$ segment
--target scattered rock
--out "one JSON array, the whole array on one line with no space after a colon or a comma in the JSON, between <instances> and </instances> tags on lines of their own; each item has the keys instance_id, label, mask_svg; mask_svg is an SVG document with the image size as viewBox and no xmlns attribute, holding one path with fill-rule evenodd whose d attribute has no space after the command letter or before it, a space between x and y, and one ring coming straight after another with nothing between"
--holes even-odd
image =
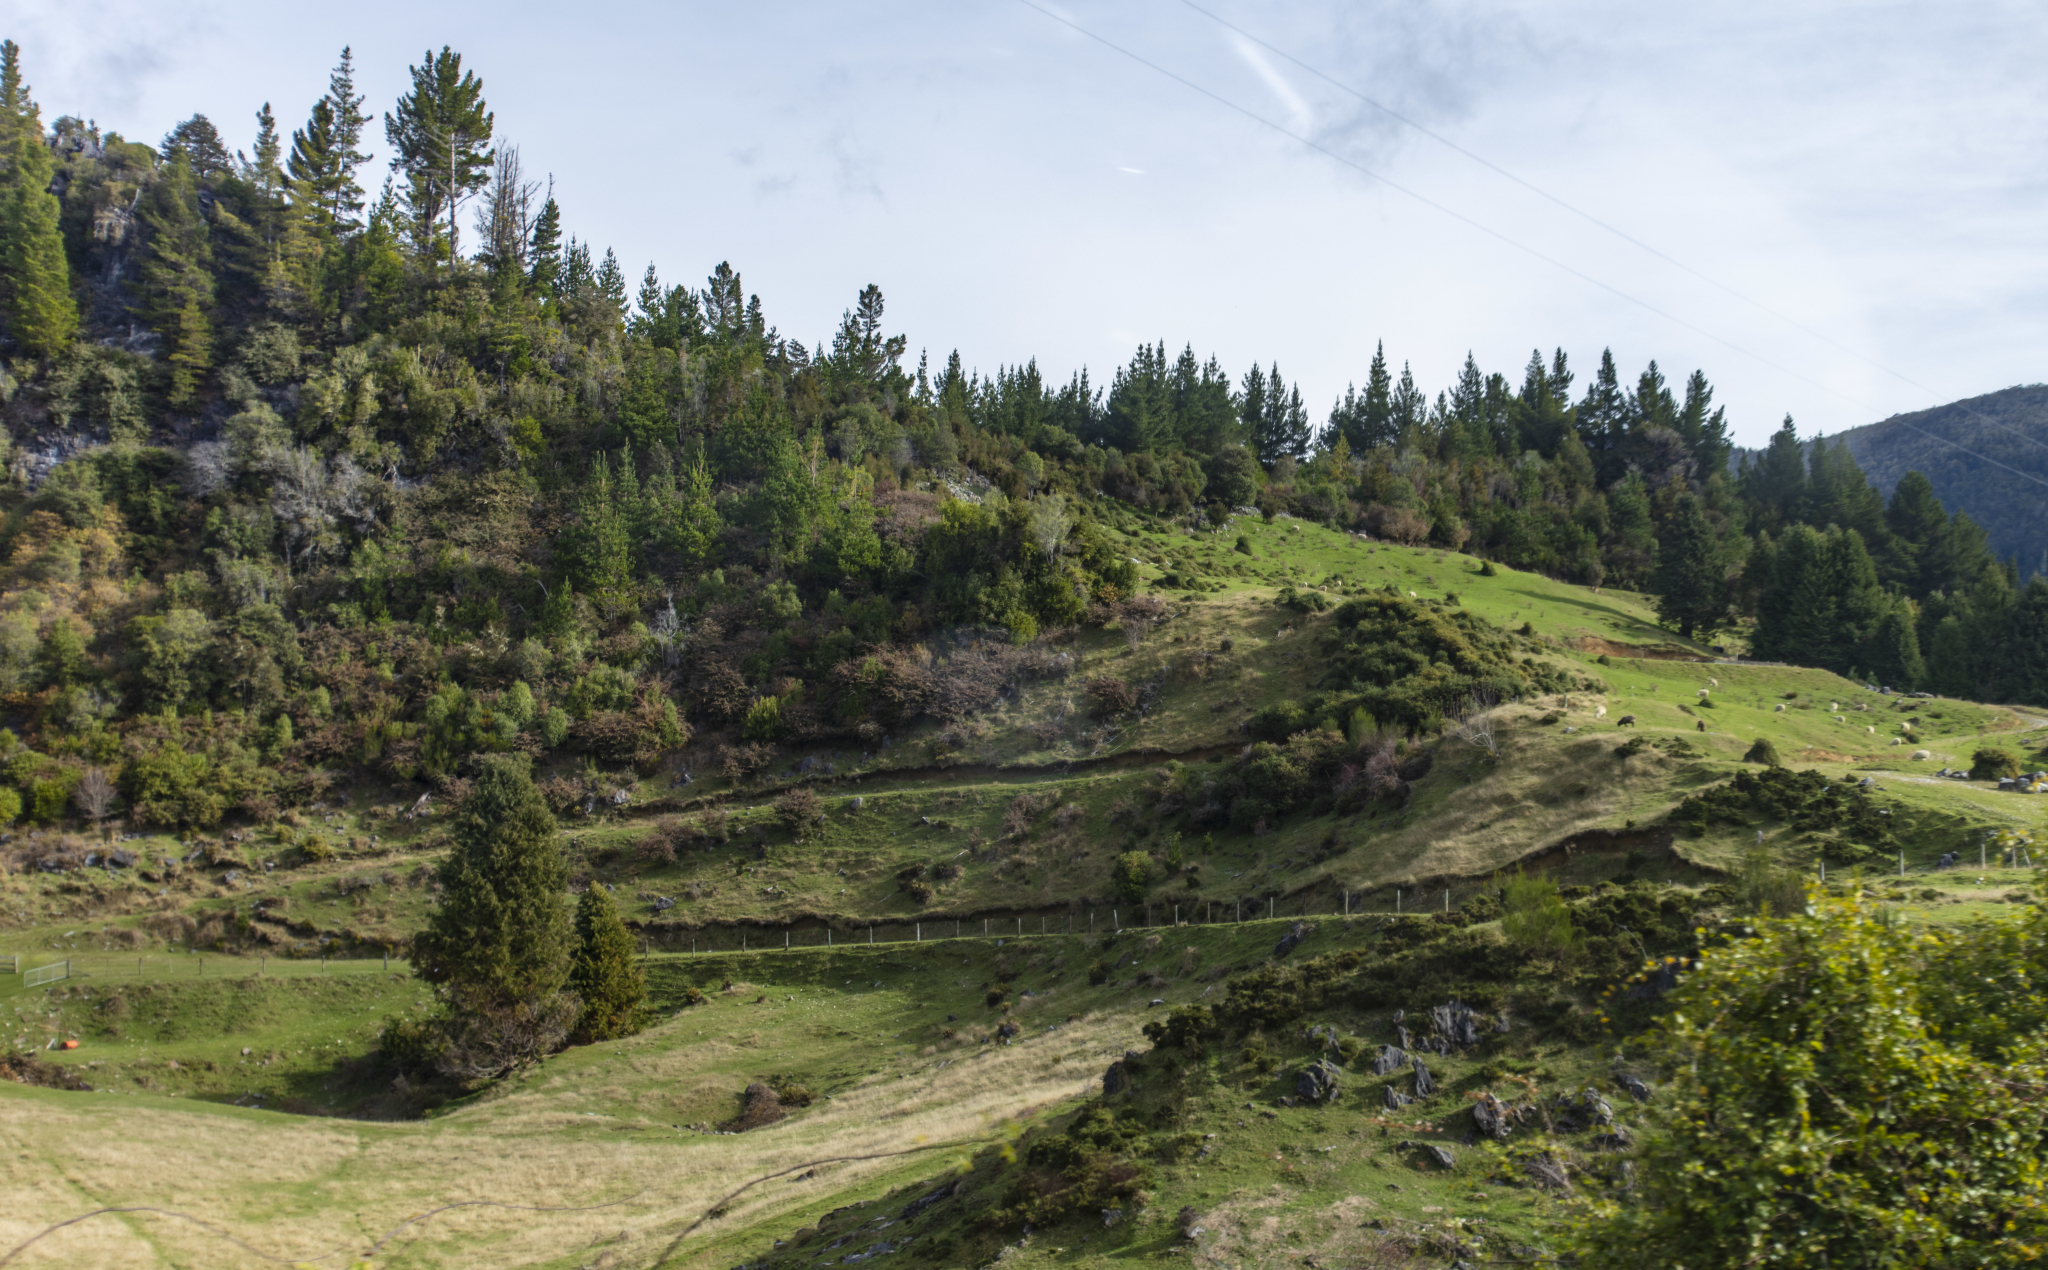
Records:
<instances>
[{"instance_id":1,"label":"scattered rock","mask_svg":"<svg viewBox=\"0 0 2048 1270\"><path fill-rule=\"evenodd\" d=\"M1384 1088L1384 1104L1387 1110L1397 1110L1410 1104L1413 1100L1406 1095L1400 1093L1390 1085Z\"/></svg>"},{"instance_id":2,"label":"scattered rock","mask_svg":"<svg viewBox=\"0 0 2048 1270\"><path fill-rule=\"evenodd\" d=\"M1478 1044L1480 1039L1474 1013L1469 1006L1457 1001L1431 1009L1431 1025L1438 1035L1460 1049L1469 1048Z\"/></svg>"},{"instance_id":3,"label":"scattered rock","mask_svg":"<svg viewBox=\"0 0 2048 1270\"><path fill-rule=\"evenodd\" d=\"M1302 943L1315 929L1314 923L1296 922L1285 936L1276 944L1273 956L1278 957L1285 956Z\"/></svg>"},{"instance_id":4,"label":"scattered rock","mask_svg":"<svg viewBox=\"0 0 2048 1270\"><path fill-rule=\"evenodd\" d=\"M1433 1078L1423 1061L1418 1057L1413 1059L1414 1083L1415 1096L1420 1100L1433 1096L1436 1090Z\"/></svg>"},{"instance_id":5,"label":"scattered rock","mask_svg":"<svg viewBox=\"0 0 2048 1270\"><path fill-rule=\"evenodd\" d=\"M658 895L654 897L653 906L657 911L667 911L675 906L675 901L669 897Z\"/></svg>"},{"instance_id":6,"label":"scattered rock","mask_svg":"<svg viewBox=\"0 0 2048 1270\"><path fill-rule=\"evenodd\" d=\"M1617 1079L1617 1083L1637 1102L1648 1102L1651 1097L1651 1088L1638 1078L1632 1075L1622 1074Z\"/></svg>"},{"instance_id":7,"label":"scattered rock","mask_svg":"<svg viewBox=\"0 0 2048 1270\"><path fill-rule=\"evenodd\" d=\"M1130 1088L1129 1074L1123 1062L1119 1060L1111 1063L1104 1073L1102 1079L1102 1090L1105 1097L1115 1096L1124 1092Z\"/></svg>"},{"instance_id":8,"label":"scattered rock","mask_svg":"<svg viewBox=\"0 0 2048 1270\"><path fill-rule=\"evenodd\" d=\"M1475 1127L1482 1136L1497 1140L1506 1138L1521 1115L1517 1109L1501 1101L1490 1092L1481 1092L1473 1104L1472 1115Z\"/></svg>"},{"instance_id":9,"label":"scattered rock","mask_svg":"<svg viewBox=\"0 0 2048 1270\"><path fill-rule=\"evenodd\" d=\"M1302 1070L1297 1076L1296 1091L1298 1096L1313 1103L1327 1102L1337 1096L1341 1079L1341 1070L1327 1059L1319 1059Z\"/></svg>"},{"instance_id":10,"label":"scattered rock","mask_svg":"<svg viewBox=\"0 0 2048 1270\"><path fill-rule=\"evenodd\" d=\"M996 1028L996 1035L1001 1043L1007 1044L1015 1037L1021 1033L1021 1026L1012 1020L1006 1020Z\"/></svg>"},{"instance_id":11,"label":"scattered rock","mask_svg":"<svg viewBox=\"0 0 2048 1270\"><path fill-rule=\"evenodd\" d=\"M1569 1177L1561 1160L1552 1152L1541 1152L1526 1157L1522 1162L1523 1171L1533 1184L1546 1189L1559 1191L1571 1189Z\"/></svg>"},{"instance_id":12,"label":"scattered rock","mask_svg":"<svg viewBox=\"0 0 2048 1270\"><path fill-rule=\"evenodd\" d=\"M1372 1073L1377 1076L1388 1076L1410 1061L1406 1052L1396 1046L1382 1046L1380 1054L1372 1060Z\"/></svg>"}]
</instances>

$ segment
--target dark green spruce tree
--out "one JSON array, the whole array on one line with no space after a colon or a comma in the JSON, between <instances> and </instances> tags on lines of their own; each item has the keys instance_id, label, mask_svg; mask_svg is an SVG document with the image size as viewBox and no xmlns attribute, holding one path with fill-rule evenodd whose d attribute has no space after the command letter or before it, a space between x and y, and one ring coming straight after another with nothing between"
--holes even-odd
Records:
<instances>
[{"instance_id":1,"label":"dark green spruce tree","mask_svg":"<svg viewBox=\"0 0 2048 1270\"><path fill-rule=\"evenodd\" d=\"M643 1023L643 1005L646 994L644 976L635 958L632 938L606 888L594 882L577 901L575 920L577 946L568 985L581 1001L582 1011L574 1038L585 1043L619 1038L638 1030Z\"/></svg>"},{"instance_id":2,"label":"dark green spruce tree","mask_svg":"<svg viewBox=\"0 0 2048 1270\"><path fill-rule=\"evenodd\" d=\"M1695 496L1688 492L1679 494L1658 544L1658 562L1650 582L1660 619L1676 626L1683 638L1706 637L1725 619L1728 605L1725 572L1715 535Z\"/></svg>"},{"instance_id":3,"label":"dark green spruce tree","mask_svg":"<svg viewBox=\"0 0 2048 1270\"><path fill-rule=\"evenodd\" d=\"M494 1079L557 1049L576 1020L575 1001L562 993L570 974L573 943L567 892L567 867L554 818L520 762L497 758L488 763L452 816L453 851L438 869L443 898L414 943L414 972L437 987L448 1014L448 1044L440 1063L445 1074L467 1081Z\"/></svg>"}]
</instances>

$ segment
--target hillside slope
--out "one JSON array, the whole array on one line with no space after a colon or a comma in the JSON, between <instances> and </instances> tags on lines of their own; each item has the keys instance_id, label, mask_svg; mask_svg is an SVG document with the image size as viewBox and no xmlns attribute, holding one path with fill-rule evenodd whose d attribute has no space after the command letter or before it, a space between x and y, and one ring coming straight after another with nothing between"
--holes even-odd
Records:
<instances>
[{"instance_id":1,"label":"hillside slope","mask_svg":"<svg viewBox=\"0 0 2048 1270\"><path fill-rule=\"evenodd\" d=\"M1966 513L1986 528L1992 549L2002 558L2017 557L2021 579L2048 572L2048 518L2041 514L2048 492L2038 481L2048 481L2048 385L2036 384L2014 387L1853 429L1839 436L1863 470L1886 496L1908 471L1920 471L1931 480L1945 508Z\"/></svg>"}]
</instances>

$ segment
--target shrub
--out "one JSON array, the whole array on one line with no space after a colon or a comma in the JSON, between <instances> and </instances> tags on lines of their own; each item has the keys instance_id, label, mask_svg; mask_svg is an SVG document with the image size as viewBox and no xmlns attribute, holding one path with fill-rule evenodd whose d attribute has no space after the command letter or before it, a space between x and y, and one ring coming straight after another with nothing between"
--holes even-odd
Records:
<instances>
[{"instance_id":1,"label":"shrub","mask_svg":"<svg viewBox=\"0 0 2048 1270\"><path fill-rule=\"evenodd\" d=\"M1137 704L1137 695L1123 679L1115 677L1105 676L1088 680L1084 688L1095 704L1097 712L1103 716L1112 717L1124 714Z\"/></svg>"},{"instance_id":2,"label":"shrub","mask_svg":"<svg viewBox=\"0 0 2048 1270\"><path fill-rule=\"evenodd\" d=\"M1238 535L1234 547L1235 552L1251 557L1255 554L1247 535Z\"/></svg>"},{"instance_id":3,"label":"shrub","mask_svg":"<svg viewBox=\"0 0 2048 1270\"><path fill-rule=\"evenodd\" d=\"M2000 747L1986 746L1976 750L1972 757L1971 776L1977 779L1996 779L2019 776L2022 770L2020 760L2011 752Z\"/></svg>"},{"instance_id":4,"label":"shrub","mask_svg":"<svg viewBox=\"0 0 2048 1270\"><path fill-rule=\"evenodd\" d=\"M783 794L775 803L775 812L782 824L792 833L799 835L825 820L825 809L822 799L810 788L800 787Z\"/></svg>"},{"instance_id":5,"label":"shrub","mask_svg":"<svg viewBox=\"0 0 2048 1270\"><path fill-rule=\"evenodd\" d=\"M780 699L772 696L762 698L747 710L742 726L743 737L750 742L771 742L780 735L783 727L783 717Z\"/></svg>"},{"instance_id":6,"label":"shrub","mask_svg":"<svg viewBox=\"0 0 2048 1270\"><path fill-rule=\"evenodd\" d=\"M1498 576L1498 571L1491 560L1487 560L1482 562L1479 572L1479 576L1488 577L1493 577Z\"/></svg>"},{"instance_id":7,"label":"shrub","mask_svg":"<svg viewBox=\"0 0 2048 1270\"><path fill-rule=\"evenodd\" d=\"M10 788L0 788L0 825L10 824L20 816L23 807L22 800L18 792Z\"/></svg>"},{"instance_id":8,"label":"shrub","mask_svg":"<svg viewBox=\"0 0 2048 1270\"><path fill-rule=\"evenodd\" d=\"M1090 964L1088 971L1088 979L1091 986L1100 986L1108 981L1112 972L1112 968L1106 960L1099 959Z\"/></svg>"},{"instance_id":9,"label":"shrub","mask_svg":"<svg viewBox=\"0 0 2048 1270\"><path fill-rule=\"evenodd\" d=\"M1142 851L1128 851L1117 856L1112 867L1112 883L1118 895L1126 900L1137 901L1143 898L1153 871L1153 861L1150 855Z\"/></svg>"},{"instance_id":10,"label":"shrub","mask_svg":"<svg viewBox=\"0 0 2048 1270\"><path fill-rule=\"evenodd\" d=\"M1519 872L1503 886L1503 933L1509 945L1525 955L1561 958L1573 952L1580 943L1579 933L1573 924L1570 913L1555 884L1539 876L1527 876Z\"/></svg>"},{"instance_id":11,"label":"shrub","mask_svg":"<svg viewBox=\"0 0 2048 1270\"><path fill-rule=\"evenodd\" d=\"M1756 936L1714 950L1680 980L1652 1037L1652 1054L1670 1074L1637 1152L1633 1187L1584 1211L1569 1250L1587 1270L1654 1265L2005 1266L2030 1261L2048 1233L2038 1194L2048 1102L2030 1093L2048 1079L2038 1039L2048 1008L2034 976L2016 971L2046 935L2040 908L1949 929L1936 939L1856 899L1818 902L1813 914L1763 924Z\"/></svg>"},{"instance_id":12,"label":"shrub","mask_svg":"<svg viewBox=\"0 0 2048 1270\"><path fill-rule=\"evenodd\" d=\"M1759 737L1744 755L1744 762L1780 769L1783 765L1773 743L1767 738Z\"/></svg>"}]
</instances>

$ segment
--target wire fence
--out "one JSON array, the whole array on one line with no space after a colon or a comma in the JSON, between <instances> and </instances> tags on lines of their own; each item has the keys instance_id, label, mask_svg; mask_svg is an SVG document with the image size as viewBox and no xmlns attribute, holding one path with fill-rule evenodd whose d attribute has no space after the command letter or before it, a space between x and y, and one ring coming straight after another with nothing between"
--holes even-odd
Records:
<instances>
[{"instance_id":1,"label":"wire fence","mask_svg":"<svg viewBox=\"0 0 2048 1270\"><path fill-rule=\"evenodd\" d=\"M398 958L291 958L194 953L160 953L153 955L98 954L75 954L46 966L27 967L19 979L0 978L0 995L44 986L65 979L90 983L144 983L219 980L282 979L301 980L328 977L376 975L383 973L410 975L410 963ZM32 957L0 955L0 968L10 960L25 965Z\"/></svg>"}]
</instances>

